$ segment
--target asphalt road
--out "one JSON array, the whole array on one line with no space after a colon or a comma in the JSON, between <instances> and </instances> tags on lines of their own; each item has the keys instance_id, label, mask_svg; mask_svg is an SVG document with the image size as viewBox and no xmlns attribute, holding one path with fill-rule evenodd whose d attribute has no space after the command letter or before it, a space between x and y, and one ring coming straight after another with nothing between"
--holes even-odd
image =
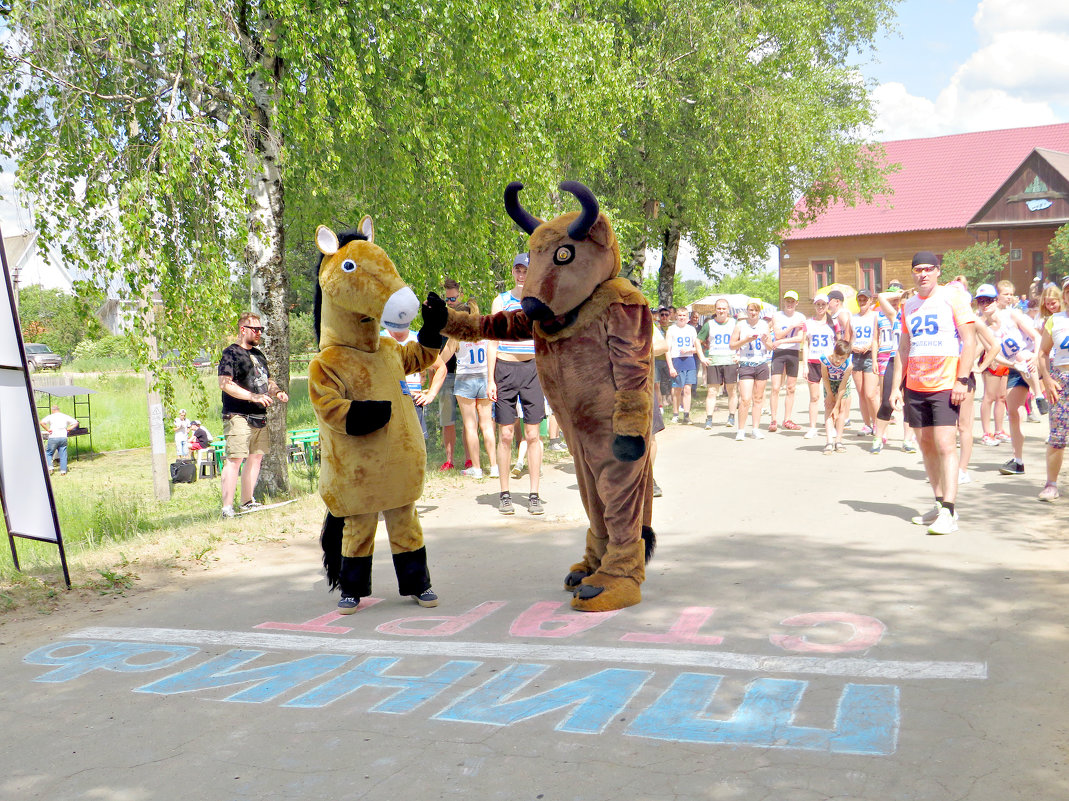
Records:
<instances>
[{"instance_id":1,"label":"asphalt road","mask_svg":"<svg viewBox=\"0 0 1069 801\"><path fill-rule=\"evenodd\" d=\"M538 519L522 508L527 479L512 482L520 507L511 519L496 513L496 482L458 479L456 492L422 503L432 575L442 604L428 611L398 596L382 531L375 566L375 599L355 615L339 619L320 573L314 523L281 544L127 603L69 611L35 626L0 629L0 747L4 756L0 798L153 801L160 799L663 799L916 799L986 801L1069 798L1064 705L1069 690L1066 504L1040 504L1043 426L1032 424L1024 477L997 475L1009 448L976 448L973 478L960 494L961 531L934 538L908 520L931 505L919 458L892 448L870 456L865 439L848 437L848 453L824 457L821 442L785 432L738 444L728 429L672 426L660 438L655 526L660 542L638 607L599 616L570 612L561 579L581 553L585 524L570 463L546 467L541 488L548 512Z\"/></svg>"}]
</instances>

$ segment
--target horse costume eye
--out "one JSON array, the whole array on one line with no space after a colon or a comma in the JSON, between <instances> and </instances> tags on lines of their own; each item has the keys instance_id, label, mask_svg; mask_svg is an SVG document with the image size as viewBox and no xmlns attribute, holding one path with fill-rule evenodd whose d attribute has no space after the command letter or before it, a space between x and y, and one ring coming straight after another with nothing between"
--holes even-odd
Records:
<instances>
[{"instance_id":1,"label":"horse costume eye","mask_svg":"<svg viewBox=\"0 0 1069 801\"><path fill-rule=\"evenodd\" d=\"M356 265L354 261L350 259L346 259L341 265L342 271L348 273L355 271Z\"/></svg>"},{"instance_id":2,"label":"horse costume eye","mask_svg":"<svg viewBox=\"0 0 1069 801\"><path fill-rule=\"evenodd\" d=\"M560 245L555 252L553 260L555 264L560 265L566 264L570 262L574 259L575 253L574 247L567 245Z\"/></svg>"}]
</instances>

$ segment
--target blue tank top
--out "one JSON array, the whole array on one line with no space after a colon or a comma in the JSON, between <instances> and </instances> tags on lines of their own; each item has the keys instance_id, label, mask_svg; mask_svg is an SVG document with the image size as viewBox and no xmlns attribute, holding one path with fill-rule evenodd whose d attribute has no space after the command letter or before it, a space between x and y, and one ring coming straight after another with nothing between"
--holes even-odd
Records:
<instances>
[{"instance_id":1,"label":"blue tank top","mask_svg":"<svg viewBox=\"0 0 1069 801\"><path fill-rule=\"evenodd\" d=\"M522 356L533 356L535 352L533 339L520 341L499 341L497 351L503 353ZM511 292L511 291L501 293L498 297L501 301L501 310L506 311L515 311L522 310L521 302Z\"/></svg>"}]
</instances>

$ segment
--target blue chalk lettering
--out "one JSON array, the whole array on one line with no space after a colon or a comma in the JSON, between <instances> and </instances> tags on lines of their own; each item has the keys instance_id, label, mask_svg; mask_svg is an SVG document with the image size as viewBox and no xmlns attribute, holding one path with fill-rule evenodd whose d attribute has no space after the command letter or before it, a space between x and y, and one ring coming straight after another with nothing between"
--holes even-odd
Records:
<instances>
[{"instance_id":1,"label":"blue chalk lettering","mask_svg":"<svg viewBox=\"0 0 1069 801\"><path fill-rule=\"evenodd\" d=\"M582 733L601 733L615 715L622 711L651 675L651 671L607 669L527 698L513 701L506 700L547 669L545 665L531 664L513 664L501 673L462 697L433 717L440 720L478 723L505 726L568 707L577 707L554 728L559 731Z\"/></svg>"},{"instance_id":2,"label":"blue chalk lettering","mask_svg":"<svg viewBox=\"0 0 1069 801\"><path fill-rule=\"evenodd\" d=\"M402 714L410 712L433 698L480 666L482 662L466 661L451 661L426 676L384 675L400 659L383 657L370 657L352 669L301 695L282 705L288 707L312 708L323 707L363 687L392 688L396 690L390 696L371 707L369 711L393 714Z\"/></svg>"},{"instance_id":3,"label":"blue chalk lettering","mask_svg":"<svg viewBox=\"0 0 1069 801\"><path fill-rule=\"evenodd\" d=\"M183 660L198 652L198 648L190 646L106 641L68 641L43 646L26 655L22 660L28 664L41 665L55 665L60 666L34 679L38 682L66 682L96 670L106 670L116 672L144 672L164 668ZM147 661L142 658L150 654L159 654L157 658Z\"/></svg>"},{"instance_id":4,"label":"blue chalk lettering","mask_svg":"<svg viewBox=\"0 0 1069 801\"><path fill-rule=\"evenodd\" d=\"M722 676L684 673L648 708L639 714L625 733L631 735L663 740L826 751L834 753L891 754L896 750L899 722L899 688L888 685L845 685L839 701L833 729L793 726L794 714L809 682L768 678L756 679L747 686L742 703L728 720L711 719L703 714L718 690Z\"/></svg>"},{"instance_id":5,"label":"blue chalk lettering","mask_svg":"<svg viewBox=\"0 0 1069 801\"><path fill-rule=\"evenodd\" d=\"M328 654L321 654L276 664L242 670L236 669L263 656L264 652L235 649L192 668L172 675L136 689L135 692L167 695L251 683L255 685L227 696L223 701L261 703L274 699L301 684L318 678L352 660L351 656Z\"/></svg>"}]
</instances>

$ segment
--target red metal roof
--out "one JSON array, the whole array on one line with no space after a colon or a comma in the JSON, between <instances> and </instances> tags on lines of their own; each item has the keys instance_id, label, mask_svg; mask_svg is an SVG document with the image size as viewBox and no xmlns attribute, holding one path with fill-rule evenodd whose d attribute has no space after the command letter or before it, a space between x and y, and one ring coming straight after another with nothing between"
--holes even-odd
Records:
<instances>
[{"instance_id":1,"label":"red metal roof","mask_svg":"<svg viewBox=\"0 0 1069 801\"><path fill-rule=\"evenodd\" d=\"M901 163L901 169L887 178L893 190L892 194L877 196L872 204L852 207L837 203L807 227L790 231L785 240L794 240L944 229L962 229L1036 147L1069 153L1069 124L1052 125L970 133L930 138L891 141L883 144L888 164Z\"/></svg>"}]
</instances>

